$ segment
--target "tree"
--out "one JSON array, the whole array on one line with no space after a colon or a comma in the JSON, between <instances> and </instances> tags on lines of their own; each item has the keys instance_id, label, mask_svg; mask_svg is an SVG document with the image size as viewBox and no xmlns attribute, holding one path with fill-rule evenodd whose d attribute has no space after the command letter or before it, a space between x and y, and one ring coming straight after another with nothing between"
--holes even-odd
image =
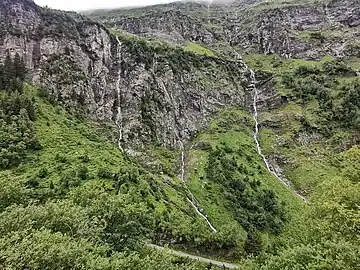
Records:
<instances>
[{"instance_id":1,"label":"tree","mask_svg":"<svg viewBox=\"0 0 360 270\"><path fill-rule=\"evenodd\" d=\"M261 238L259 232L254 229L250 229L248 232L246 242L245 240L244 250L247 256L251 255L256 256L260 254L262 246L262 243Z\"/></svg>"},{"instance_id":2,"label":"tree","mask_svg":"<svg viewBox=\"0 0 360 270\"><path fill-rule=\"evenodd\" d=\"M15 77L19 78L22 81L26 80L25 79L26 69L25 64L23 58L22 59L18 53L16 53L13 64L14 72Z\"/></svg>"},{"instance_id":3,"label":"tree","mask_svg":"<svg viewBox=\"0 0 360 270\"><path fill-rule=\"evenodd\" d=\"M13 89L14 71L13 63L11 57L9 53L6 56L4 63L3 70L4 68L3 75L3 83L2 90L4 90L8 91Z\"/></svg>"}]
</instances>

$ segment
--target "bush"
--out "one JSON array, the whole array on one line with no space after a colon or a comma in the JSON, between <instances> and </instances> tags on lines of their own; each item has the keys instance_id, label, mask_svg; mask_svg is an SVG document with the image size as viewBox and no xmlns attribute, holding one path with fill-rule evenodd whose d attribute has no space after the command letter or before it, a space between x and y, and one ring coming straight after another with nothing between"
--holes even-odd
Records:
<instances>
[{"instance_id":1,"label":"bush","mask_svg":"<svg viewBox=\"0 0 360 270\"><path fill-rule=\"evenodd\" d=\"M98 177L105 179L111 179L113 178L115 174L108 170L109 169L104 168L100 168L98 171L97 176L98 174Z\"/></svg>"},{"instance_id":2,"label":"bush","mask_svg":"<svg viewBox=\"0 0 360 270\"><path fill-rule=\"evenodd\" d=\"M310 38L313 39L320 40L321 44L322 43L325 41L325 37L323 36L321 32L311 32L310 34Z\"/></svg>"},{"instance_id":3,"label":"bush","mask_svg":"<svg viewBox=\"0 0 360 270\"><path fill-rule=\"evenodd\" d=\"M356 73L352 68L341 61L337 60L332 60L334 61L331 61L324 63L322 67L324 71L327 75L334 76L356 76Z\"/></svg>"},{"instance_id":4,"label":"bush","mask_svg":"<svg viewBox=\"0 0 360 270\"><path fill-rule=\"evenodd\" d=\"M86 180L88 177L88 168L86 166L82 165L80 165L77 169L77 176L82 180Z\"/></svg>"},{"instance_id":5,"label":"bush","mask_svg":"<svg viewBox=\"0 0 360 270\"><path fill-rule=\"evenodd\" d=\"M67 163L67 157L62 155L58 153L57 153L55 157L55 160L61 163Z\"/></svg>"},{"instance_id":6,"label":"bush","mask_svg":"<svg viewBox=\"0 0 360 270\"><path fill-rule=\"evenodd\" d=\"M208 164L206 168L206 175L209 180L221 184L224 188L224 192L228 202L229 210L233 212L236 220L248 231L253 230L266 231L276 234L282 232L283 224L286 219L283 205L277 202L277 197L274 192L261 188L261 182L253 178L254 173L250 171L243 165L238 165L235 157L236 153L229 151L230 148L225 145L210 151Z\"/></svg>"},{"instance_id":7,"label":"bush","mask_svg":"<svg viewBox=\"0 0 360 270\"><path fill-rule=\"evenodd\" d=\"M46 168L42 168L38 173L38 177L43 178L47 177L48 175L48 169Z\"/></svg>"},{"instance_id":8,"label":"bush","mask_svg":"<svg viewBox=\"0 0 360 270\"><path fill-rule=\"evenodd\" d=\"M82 160L83 163L88 163L90 160L89 156L86 154L82 156L81 155L80 160Z\"/></svg>"},{"instance_id":9,"label":"bush","mask_svg":"<svg viewBox=\"0 0 360 270\"><path fill-rule=\"evenodd\" d=\"M299 66L294 72L294 75L297 76L304 77L313 74L319 74L320 72L320 71L317 67L305 65L301 65L303 66Z\"/></svg>"},{"instance_id":10,"label":"bush","mask_svg":"<svg viewBox=\"0 0 360 270\"><path fill-rule=\"evenodd\" d=\"M40 181L36 178L31 177L33 178L28 179L25 184L27 188L38 188L40 185Z\"/></svg>"}]
</instances>

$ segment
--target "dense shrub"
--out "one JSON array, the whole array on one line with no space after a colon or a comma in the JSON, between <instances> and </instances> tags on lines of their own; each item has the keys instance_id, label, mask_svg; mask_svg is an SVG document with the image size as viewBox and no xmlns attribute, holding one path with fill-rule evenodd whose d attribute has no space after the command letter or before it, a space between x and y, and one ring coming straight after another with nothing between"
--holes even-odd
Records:
<instances>
[{"instance_id":1,"label":"dense shrub","mask_svg":"<svg viewBox=\"0 0 360 270\"><path fill-rule=\"evenodd\" d=\"M249 231L257 230L262 231L267 231L276 234L282 231L285 216L284 207L277 201L277 197L273 191L262 188L260 181L253 177L254 173L250 172L244 165L238 163L235 157L236 153L232 153L232 149L225 146L215 149L210 152L210 157L206 171L208 179L222 185L225 190L225 195L229 202L229 208L234 214L235 219L246 229Z\"/></svg>"},{"instance_id":2,"label":"dense shrub","mask_svg":"<svg viewBox=\"0 0 360 270\"><path fill-rule=\"evenodd\" d=\"M13 61L8 54L5 60L4 65L0 65L0 168L6 168L20 164L26 155L26 151L30 149L37 149L40 147L35 132L33 122L36 117L34 102L23 93L23 81L25 78L25 66L19 55L17 54Z\"/></svg>"},{"instance_id":3,"label":"dense shrub","mask_svg":"<svg viewBox=\"0 0 360 270\"><path fill-rule=\"evenodd\" d=\"M330 61L323 64L323 69L326 74L332 76L356 76L356 72L350 67L344 63L338 60L332 60L334 61Z\"/></svg>"},{"instance_id":4,"label":"dense shrub","mask_svg":"<svg viewBox=\"0 0 360 270\"><path fill-rule=\"evenodd\" d=\"M333 125L348 128L360 128L360 84L359 80L341 84L337 77L344 77L355 76L357 73L344 63L338 60L334 60L323 63L321 67L305 66L300 66L293 72L284 73L281 77L281 83L287 88L293 90L293 99L297 102L303 105L307 104L311 100L317 100L319 105L318 115L320 116L318 124L320 133L321 132L327 137L329 128Z\"/></svg>"}]
</instances>

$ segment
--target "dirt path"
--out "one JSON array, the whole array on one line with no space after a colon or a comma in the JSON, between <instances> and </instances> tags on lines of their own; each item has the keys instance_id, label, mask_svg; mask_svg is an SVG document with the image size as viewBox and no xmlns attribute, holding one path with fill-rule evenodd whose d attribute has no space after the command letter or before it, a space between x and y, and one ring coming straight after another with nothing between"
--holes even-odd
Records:
<instances>
[{"instance_id":1,"label":"dirt path","mask_svg":"<svg viewBox=\"0 0 360 270\"><path fill-rule=\"evenodd\" d=\"M159 246L151 244L148 244L147 246L155 249L161 251L174 255L175 255L187 258L194 260L211 264L229 269L237 269L238 267L237 265L224 262L217 261L206 258L188 254L183 252L173 250Z\"/></svg>"}]
</instances>

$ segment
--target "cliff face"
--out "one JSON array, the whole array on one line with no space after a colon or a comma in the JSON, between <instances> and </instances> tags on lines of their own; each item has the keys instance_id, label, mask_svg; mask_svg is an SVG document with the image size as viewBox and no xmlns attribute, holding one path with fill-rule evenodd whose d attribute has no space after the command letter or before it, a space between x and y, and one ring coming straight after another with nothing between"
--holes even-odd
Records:
<instances>
[{"instance_id":1,"label":"cliff face","mask_svg":"<svg viewBox=\"0 0 360 270\"><path fill-rule=\"evenodd\" d=\"M177 10L169 10L165 11L161 11L148 14L145 14L141 17L117 17L103 20L109 27L118 27L130 33L143 36L143 37L150 38L162 39L175 44L181 45L187 40L198 42L206 43L208 44L214 42L215 38L214 34L212 33L197 20ZM173 23L177 21L181 21L181 24Z\"/></svg>"},{"instance_id":2,"label":"cliff face","mask_svg":"<svg viewBox=\"0 0 360 270\"><path fill-rule=\"evenodd\" d=\"M357 56L360 42L360 7L357 0L348 0L342 1L335 0L330 1L313 2L304 4L293 2L276 3L270 1L246 2L230 5L213 5L208 8L206 5L194 4L188 10L180 4L154 7L147 12L127 10L92 14L93 17L112 27L123 29L131 33L148 37L160 38L170 42L183 43L188 40L203 43L211 47L225 50L229 44L243 53L276 53L283 56L307 59L319 59L327 55L339 57Z\"/></svg>"},{"instance_id":3,"label":"cliff face","mask_svg":"<svg viewBox=\"0 0 360 270\"><path fill-rule=\"evenodd\" d=\"M42 85L51 97L71 110L82 110L87 116L100 121L114 121L121 132L124 148L137 148L149 143L171 147L180 147L206 125L213 114L228 106L249 107L247 88L250 75L241 61L219 56L220 54L231 55L235 49L243 53L277 53L284 56L307 59L319 59L327 55L338 57L359 56L359 33L360 15L359 6L355 0L335 1L326 4L313 4L305 6L293 4L277 6L267 3L252 2L225 6L217 5L208 8L201 4L173 4L145 9L96 14L91 15L111 27L118 28L143 37L152 37L180 45L192 41L219 50L217 56L188 52L185 47L178 47L158 42L150 42L130 36L116 36L103 26L75 13L69 13L41 8L29 0L0 0L0 58L4 60L7 53L14 54L19 53L25 60L32 80ZM279 106L284 102L264 77L264 88L261 92L259 104L263 110Z\"/></svg>"},{"instance_id":4,"label":"cliff face","mask_svg":"<svg viewBox=\"0 0 360 270\"><path fill-rule=\"evenodd\" d=\"M257 7L258 11L250 9L247 16L251 16L251 12L257 14L253 23L248 23L238 25L234 24L230 27L232 35L231 38L233 46L238 46L243 50L248 52L269 54L272 53L277 53L283 56L307 59L319 59L327 55L337 57L358 56L357 49L360 43L360 32L358 27L360 24L360 7L357 1L342 1L334 0L327 4L295 5L280 7L266 7L266 3Z\"/></svg>"},{"instance_id":5,"label":"cliff face","mask_svg":"<svg viewBox=\"0 0 360 270\"><path fill-rule=\"evenodd\" d=\"M151 43L134 38L126 37L117 38L102 26L76 14L44 9L37 6L31 1L19 0L1 0L0 18L2 23L0 38L0 58L4 59L7 53L14 54L18 53L24 58L33 82L41 84L52 98L72 110L81 108L92 119L115 121L123 134L123 143L127 148L140 147L145 143L174 147L179 147L206 125L210 116L226 106L245 106L245 89L248 82L246 70L241 61L231 61L187 52L180 48L174 48L158 43Z\"/></svg>"}]
</instances>

